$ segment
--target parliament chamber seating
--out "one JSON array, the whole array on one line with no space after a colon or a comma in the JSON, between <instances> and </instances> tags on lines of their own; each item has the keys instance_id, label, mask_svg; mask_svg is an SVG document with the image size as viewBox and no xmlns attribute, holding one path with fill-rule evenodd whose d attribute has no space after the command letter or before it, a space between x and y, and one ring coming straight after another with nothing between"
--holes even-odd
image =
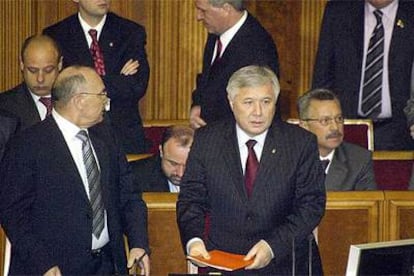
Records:
<instances>
[{"instance_id":1,"label":"parliament chamber seating","mask_svg":"<svg viewBox=\"0 0 414 276\"><path fill-rule=\"evenodd\" d=\"M145 137L150 143L150 147L148 151L148 153L155 154L159 153L158 152L158 147L161 142L162 136L166 128L173 125L189 125L189 121L187 120L148 120L143 123Z\"/></svg>"},{"instance_id":2,"label":"parliament chamber seating","mask_svg":"<svg viewBox=\"0 0 414 276\"><path fill-rule=\"evenodd\" d=\"M325 275L345 275L349 246L353 244L414 238L414 191L365 191L361 192L354 191L350 192L327 192L326 212L318 228L318 239ZM168 275L168 273L186 273L188 268L181 244L177 225L175 208L176 206L177 194L171 193L144 193L143 197L148 207L148 223L149 239L151 251L151 275ZM0 271L3 271L5 237L1 230L0 235L0 246L1 252Z\"/></svg>"}]
</instances>

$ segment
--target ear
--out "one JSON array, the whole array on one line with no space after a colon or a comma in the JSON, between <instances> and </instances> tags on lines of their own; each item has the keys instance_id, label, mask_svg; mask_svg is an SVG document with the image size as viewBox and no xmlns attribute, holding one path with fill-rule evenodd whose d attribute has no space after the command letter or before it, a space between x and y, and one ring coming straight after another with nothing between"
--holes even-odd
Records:
<instances>
[{"instance_id":1,"label":"ear","mask_svg":"<svg viewBox=\"0 0 414 276\"><path fill-rule=\"evenodd\" d=\"M222 6L222 8L227 14L231 13L234 9L234 7L228 3L224 3Z\"/></svg>"},{"instance_id":2,"label":"ear","mask_svg":"<svg viewBox=\"0 0 414 276\"><path fill-rule=\"evenodd\" d=\"M62 70L63 62L63 56L61 57L60 58L58 65L58 71L60 72Z\"/></svg>"},{"instance_id":3,"label":"ear","mask_svg":"<svg viewBox=\"0 0 414 276\"><path fill-rule=\"evenodd\" d=\"M20 70L23 71L24 69L24 63L22 59L22 57L19 58Z\"/></svg>"},{"instance_id":4,"label":"ear","mask_svg":"<svg viewBox=\"0 0 414 276\"><path fill-rule=\"evenodd\" d=\"M229 104L230 105L232 112L233 110L233 100L229 97L231 96L227 95L227 100L228 98Z\"/></svg>"},{"instance_id":5,"label":"ear","mask_svg":"<svg viewBox=\"0 0 414 276\"><path fill-rule=\"evenodd\" d=\"M159 145L159 150L160 156L162 159L163 155L162 145Z\"/></svg>"},{"instance_id":6,"label":"ear","mask_svg":"<svg viewBox=\"0 0 414 276\"><path fill-rule=\"evenodd\" d=\"M308 130L308 125L306 121L300 120L299 121L299 126L307 130Z\"/></svg>"}]
</instances>

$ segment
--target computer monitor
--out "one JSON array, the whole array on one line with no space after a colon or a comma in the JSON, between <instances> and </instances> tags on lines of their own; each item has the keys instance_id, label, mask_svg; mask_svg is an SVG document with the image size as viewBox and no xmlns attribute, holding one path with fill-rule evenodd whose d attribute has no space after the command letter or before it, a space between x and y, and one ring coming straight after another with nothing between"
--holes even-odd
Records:
<instances>
[{"instance_id":1,"label":"computer monitor","mask_svg":"<svg viewBox=\"0 0 414 276\"><path fill-rule=\"evenodd\" d=\"M401 240L385 242L380 242L355 245L351 245L349 253L346 274L346 276L375 275L414 275L414 239L408 239L404 240Z\"/></svg>"}]
</instances>

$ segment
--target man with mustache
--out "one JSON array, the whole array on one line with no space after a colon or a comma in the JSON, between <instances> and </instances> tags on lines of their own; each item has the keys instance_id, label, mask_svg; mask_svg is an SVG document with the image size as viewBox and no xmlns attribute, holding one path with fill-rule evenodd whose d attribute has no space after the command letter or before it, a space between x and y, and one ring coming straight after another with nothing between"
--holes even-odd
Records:
<instances>
[{"instance_id":1,"label":"man with mustache","mask_svg":"<svg viewBox=\"0 0 414 276\"><path fill-rule=\"evenodd\" d=\"M376 189L376 185L374 177L372 157L372 153L366 149L356 145L349 143L343 141L344 126L343 128L344 119L338 97L332 91L325 89L314 89L309 91L300 97L297 104L300 121L300 126L317 135L320 158L325 167L325 186L327 190L337 190L341 191L348 190L372 190Z\"/></svg>"},{"instance_id":2,"label":"man with mustache","mask_svg":"<svg viewBox=\"0 0 414 276\"><path fill-rule=\"evenodd\" d=\"M31 126L45 119L48 114L50 114L52 106L51 97L51 90L54 82L62 66L62 58L58 47L53 39L45 35L34 35L25 40L22 47L20 57L20 68L22 72L24 81L16 87L10 90L0 94L0 110L3 110L19 120L19 129L22 130Z\"/></svg>"},{"instance_id":3,"label":"man with mustache","mask_svg":"<svg viewBox=\"0 0 414 276\"><path fill-rule=\"evenodd\" d=\"M188 156L193 140L194 130L187 126L177 126L168 127L163 134L161 143L159 146L159 154L150 157L145 159L130 162L130 166L134 177L135 185L141 188L141 192L179 192L180 190L181 180L185 169Z\"/></svg>"}]
</instances>

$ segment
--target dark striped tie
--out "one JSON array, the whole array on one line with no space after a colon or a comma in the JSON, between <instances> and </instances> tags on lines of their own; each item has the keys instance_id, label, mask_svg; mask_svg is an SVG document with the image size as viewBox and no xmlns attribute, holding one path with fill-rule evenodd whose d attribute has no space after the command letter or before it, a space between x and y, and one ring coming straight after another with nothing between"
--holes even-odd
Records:
<instances>
[{"instance_id":1,"label":"dark striped tie","mask_svg":"<svg viewBox=\"0 0 414 276\"><path fill-rule=\"evenodd\" d=\"M256 155L254 149L254 147L257 142L256 140L249 140L245 143L248 149L248 156L246 161L245 176L245 184L247 192L247 196L248 194L249 198L251 194L253 189L254 183L257 173L259 165L259 163Z\"/></svg>"},{"instance_id":2,"label":"dark striped tie","mask_svg":"<svg viewBox=\"0 0 414 276\"><path fill-rule=\"evenodd\" d=\"M76 137L82 141L82 153L88 181L90 201L91 203L93 215L92 232L95 236L98 240L104 227L104 207L103 205L101 189L100 172L92 150L90 140L88 134L85 130L80 130Z\"/></svg>"},{"instance_id":3,"label":"dark striped tie","mask_svg":"<svg viewBox=\"0 0 414 276\"><path fill-rule=\"evenodd\" d=\"M375 10L374 14L377 20L376 26L371 36L368 48L365 66L364 82L363 87L362 100L361 109L365 117L369 118L376 119L381 112L382 85L383 69L384 45L384 28L382 22L382 17L383 13L379 10Z\"/></svg>"}]
</instances>

